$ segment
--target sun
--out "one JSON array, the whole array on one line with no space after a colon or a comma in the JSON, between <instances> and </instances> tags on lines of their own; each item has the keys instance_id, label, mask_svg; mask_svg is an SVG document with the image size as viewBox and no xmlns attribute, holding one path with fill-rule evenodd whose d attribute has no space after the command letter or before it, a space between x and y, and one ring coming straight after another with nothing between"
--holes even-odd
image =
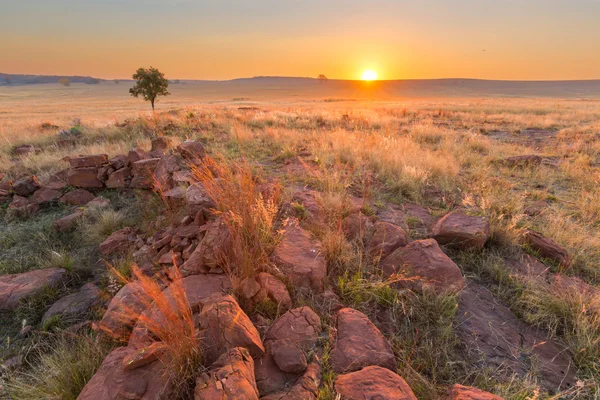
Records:
<instances>
[{"instance_id":1,"label":"sun","mask_svg":"<svg viewBox=\"0 0 600 400\"><path fill-rule=\"evenodd\" d=\"M361 76L361 79L365 81L372 81L377 80L377 78L378 76L376 71L370 69L364 71Z\"/></svg>"}]
</instances>

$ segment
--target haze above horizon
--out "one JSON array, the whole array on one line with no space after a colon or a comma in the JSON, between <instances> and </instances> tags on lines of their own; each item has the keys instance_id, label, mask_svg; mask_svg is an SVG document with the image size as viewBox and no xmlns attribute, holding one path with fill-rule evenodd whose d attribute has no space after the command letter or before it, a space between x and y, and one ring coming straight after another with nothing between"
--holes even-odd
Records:
<instances>
[{"instance_id":1,"label":"haze above horizon","mask_svg":"<svg viewBox=\"0 0 600 400\"><path fill-rule=\"evenodd\" d=\"M322 73L333 79L360 79L365 70L373 70L381 80L404 79L463 78L514 80L578 80L599 78L600 52L594 51L594 45L600 42L600 30L595 26L600 10L600 1L528 0L522 1L464 0L459 2L444 0L409 1L405 0L375 0L371 1L331 0L324 4L316 0L296 1L258 0L251 3L243 0L202 1L198 0L56 0L52 2L41 0L0 1L0 36L0 71L11 73L61 75L87 75L103 78L129 78L137 67L153 65L172 78L219 80L250 76L316 76Z\"/></svg>"}]
</instances>

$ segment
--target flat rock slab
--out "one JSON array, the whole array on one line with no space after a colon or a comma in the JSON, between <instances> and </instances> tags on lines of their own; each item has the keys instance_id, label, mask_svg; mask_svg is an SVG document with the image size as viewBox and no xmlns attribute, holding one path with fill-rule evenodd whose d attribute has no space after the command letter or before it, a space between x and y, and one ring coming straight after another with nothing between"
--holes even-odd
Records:
<instances>
[{"instance_id":1,"label":"flat rock slab","mask_svg":"<svg viewBox=\"0 0 600 400\"><path fill-rule=\"evenodd\" d=\"M282 272L290 281L294 285L299 288L310 288L319 293L323 291L324 281L326 274L326 262L322 254L322 249L320 243L312 239L308 232L296 224L291 224L285 228L285 232L280 242L276 247L272 255L273 262L279 267Z\"/></svg>"},{"instance_id":2,"label":"flat rock slab","mask_svg":"<svg viewBox=\"0 0 600 400\"><path fill-rule=\"evenodd\" d=\"M134 281L129 283L119 290L110 302L104 315L100 323L101 328L110 335L116 338L127 340L140 314L146 309L149 304L150 300L146 298L145 293L139 283Z\"/></svg>"},{"instance_id":3,"label":"flat rock slab","mask_svg":"<svg viewBox=\"0 0 600 400\"><path fill-rule=\"evenodd\" d=\"M564 268L571 268L571 259L568 251L551 239L544 236L540 233L529 230L523 235L522 241L534 250L539 253L540 256L554 261Z\"/></svg>"},{"instance_id":4,"label":"flat rock slab","mask_svg":"<svg viewBox=\"0 0 600 400\"><path fill-rule=\"evenodd\" d=\"M380 221L375 223L374 228L374 232L368 241L367 246L367 253L372 257L376 257L380 259L384 259L399 247L403 247L407 245L409 241L407 233L400 226L387 222Z\"/></svg>"},{"instance_id":5,"label":"flat rock slab","mask_svg":"<svg viewBox=\"0 0 600 400\"><path fill-rule=\"evenodd\" d=\"M339 374L355 371L365 366L376 365L394 370L396 365L395 358L390 345L386 339L365 314L350 308L344 308L339 311L337 315L337 332L335 344L331 356L331 364L334 371Z\"/></svg>"},{"instance_id":6,"label":"flat rock slab","mask_svg":"<svg viewBox=\"0 0 600 400\"><path fill-rule=\"evenodd\" d=\"M439 244L463 250L482 249L489 237L490 233L489 223L486 218L478 216L471 216L461 212L455 211L446 215L437 222L432 231L431 235Z\"/></svg>"},{"instance_id":7,"label":"flat rock slab","mask_svg":"<svg viewBox=\"0 0 600 400\"><path fill-rule=\"evenodd\" d=\"M29 297L34 296L48 287L57 287L63 282L66 277L66 270L59 268L47 268L23 273L0 276L0 309L5 310L11 310L19 306L20 301Z\"/></svg>"},{"instance_id":8,"label":"flat rock slab","mask_svg":"<svg viewBox=\"0 0 600 400\"><path fill-rule=\"evenodd\" d=\"M335 389L341 400L363 400L367 399L378 400L418 400L403 378L389 370L378 366L370 366L358 371L338 376L335 381Z\"/></svg>"},{"instance_id":9,"label":"flat rock slab","mask_svg":"<svg viewBox=\"0 0 600 400\"><path fill-rule=\"evenodd\" d=\"M459 384L454 384L451 389L447 396L442 399L445 400L505 400L500 397L484 391L477 388L464 386Z\"/></svg>"},{"instance_id":10,"label":"flat rock slab","mask_svg":"<svg viewBox=\"0 0 600 400\"><path fill-rule=\"evenodd\" d=\"M465 282L461 272L457 265L447 256L443 252L437 243L434 239L427 239L412 242L405 247L400 247L380 263L383 272L388 276L398 273L404 274L408 277L416 278L413 280L399 281L400 285L418 289L428 286L439 292L453 292L460 291L465 284Z\"/></svg>"},{"instance_id":11,"label":"flat rock slab","mask_svg":"<svg viewBox=\"0 0 600 400\"><path fill-rule=\"evenodd\" d=\"M100 290L92 283L87 283L77 292L63 297L53 304L44 315L42 319L42 323L55 316L60 316L62 323L74 322L85 317L86 315L92 307L100 303Z\"/></svg>"},{"instance_id":12,"label":"flat rock slab","mask_svg":"<svg viewBox=\"0 0 600 400\"><path fill-rule=\"evenodd\" d=\"M170 398L170 387L169 376L163 363L158 360L132 370L125 370L123 360L130 357L137 350L129 347L121 347L112 351L105 359L99 369L87 384L77 398L77 400L118 400L125 399L148 400L161 400Z\"/></svg>"},{"instance_id":13,"label":"flat rock slab","mask_svg":"<svg viewBox=\"0 0 600 400\"><path fill-rule=\"evenodd\" d=\"M471 357L483 365L508 374L515 373L522 375L528 371L534 358L539 377L544 387L553 391L566 388L575 384L576 380L572 357L566 347L551 339L542 331L529 326L523 322L509 309L497 301L489 290L482 286L471 282L468 287L461 292L457 317L458 327L456 332L468 349Z\"/></svg>"}]
</instances>

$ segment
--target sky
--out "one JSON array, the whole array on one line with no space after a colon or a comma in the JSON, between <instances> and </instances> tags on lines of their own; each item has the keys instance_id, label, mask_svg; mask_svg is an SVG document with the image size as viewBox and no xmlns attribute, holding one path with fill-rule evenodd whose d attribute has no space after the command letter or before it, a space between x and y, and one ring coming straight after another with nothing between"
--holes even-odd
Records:
<instances>
[{"instance_id":1,"label":"sky","mask_svg":"<svg viewBox=\"0 0 600 400\"><path fill-rule=\"evenodd\" d=\"M520 80L600 79L600 0L239 0L0 0L0 72L7 73L73 75L88 75L100 78L128 78L138 67L151 65L162 70L169 79L204 79L217 80L256 76L290 76L315 77L320 74L337 79L359 79L364 70L373 68L381 79L467 78Z\"/></svg>"}]
</instances>

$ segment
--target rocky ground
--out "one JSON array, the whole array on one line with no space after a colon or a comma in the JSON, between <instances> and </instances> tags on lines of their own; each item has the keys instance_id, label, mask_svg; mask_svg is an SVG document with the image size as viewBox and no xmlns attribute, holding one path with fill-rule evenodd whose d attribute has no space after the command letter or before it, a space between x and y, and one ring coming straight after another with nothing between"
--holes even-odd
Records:
<instances>
[{"instance_id":1,"label":"rocky ground","mask_svg":"<svg viewBox=\"0 0 600 400\"><path fill-rule=\"evenodd\" d=\"M2 181L0 191L7 221L20 226L49 217L53 240L68 243L80 241L90 254L76 256L95 265L84 273L71 266L65 253L42 269L27 268L0 276L0 306L6 323L4 389L11 398L35 398L35 382L25 375L43 361L45 333L85 337L104 349L88 376L81 376L80 393L54 394L52 398L104 399L256 399L461 399L596 398L597 369L581 352L598 349L597 327L588 326L588 342L576 347L572 339L581 326L552 325L531 316L535 301L560 292L562 302L585 306L585 322L598 323L600 289L587 271L569 249L532 227L520 227L510 239L498 226L499 216L466 197L458 203L453 192L432 184L419 187L420 196L385 197L390 185L364 171L353 171L354 177L345 184L346 166L321 165L314 148L297 148L292 157L239 157L240 148L208 140L178 140L162 131L146 149L137 146L125 154L73 154L64 159L69 167L38 180L33 174ZM542 167L548 158L526 152L490 160L490 164L524 177ZM528 202L525 212L534 215L545 212L547 201ZM120 212L138 216L112 225L105 221ZM14 149L21 156L41 151L33 146ZM96 239L90 226L112 226Z\"/></svg>"}]
</instances>

